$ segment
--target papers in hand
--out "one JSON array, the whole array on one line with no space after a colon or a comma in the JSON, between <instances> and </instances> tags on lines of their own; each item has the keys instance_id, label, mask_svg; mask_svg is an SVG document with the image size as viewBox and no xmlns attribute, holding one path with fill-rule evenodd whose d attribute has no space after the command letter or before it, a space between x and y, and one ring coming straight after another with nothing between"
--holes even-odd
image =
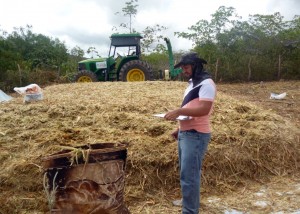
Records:
<instances>
[{"instance_id":1,"label":"papers in hand","mask_svg":"<svg viewBox=\"0 0 300 214\"><path fill-rule=\"evenodd\" d=\"M180 116L175 119L178 120L189 120L190 119L189 116L184 116L180 115ZM155 118L156 117L164 118L165 114L154 114Z\"/></svg>"}]
</instances>

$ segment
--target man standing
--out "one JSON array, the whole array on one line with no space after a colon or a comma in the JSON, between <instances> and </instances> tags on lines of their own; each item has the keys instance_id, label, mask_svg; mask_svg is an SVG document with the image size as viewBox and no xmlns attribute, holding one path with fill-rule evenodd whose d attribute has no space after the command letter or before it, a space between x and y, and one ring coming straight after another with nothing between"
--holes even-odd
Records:
<instances>
[{"instance_id":1,"label":"man standing","mask_svg":"<svg viewBox=\"0 0 300 214\"><path fill-rule=\"evenodd\" d=\"M180 115L188 117L188 120L179 120L179 128L171 134L178 140L179 168L180 168L180 181L182 197L182 214L198 214L200 203L200 195L201 173L202 161L206 152L211 135L211 131L209 118L212 111L214 101L216 94L216 88L215 84L208 73L204 71L203 64L208 64L205 60L198 57L196 53L192 52L183 55L179 63L175 65L175 68L181 67L183 70L183 75L189 78L189 84L184 94L184 98L181 106L182 107L169 112L165 115L165 119L170 120L174 120Z\"/></svg>"}]
</instances>

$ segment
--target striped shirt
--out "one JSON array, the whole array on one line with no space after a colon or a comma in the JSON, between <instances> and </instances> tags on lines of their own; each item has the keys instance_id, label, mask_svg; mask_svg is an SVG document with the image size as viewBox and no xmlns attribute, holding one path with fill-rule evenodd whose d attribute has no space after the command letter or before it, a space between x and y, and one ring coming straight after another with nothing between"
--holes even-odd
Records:
<instances>
[{"instance_id":1,"label":"striped shirt","mask_svg":"<svg viewBox=\"0 0 300 214\"><path fill-rule=\"evenodd\" d=\"M192 108L196 107L199 103L197 102L205 101L209 101L214 102L216 94L216 86L212 79L209 78L204 80L199 84L194 87L191 80L189 81L189 85L185 91L182 106L182 108ZM208 115L203 116L199 117L190 117L190 120L185 120L179 121L180 129L182 131L189 130L193 129L199 132L205 133L209 133L211 132L210 121L209 119L212 112L213 106L213 104Z\"/></svg>"}]
</instances>

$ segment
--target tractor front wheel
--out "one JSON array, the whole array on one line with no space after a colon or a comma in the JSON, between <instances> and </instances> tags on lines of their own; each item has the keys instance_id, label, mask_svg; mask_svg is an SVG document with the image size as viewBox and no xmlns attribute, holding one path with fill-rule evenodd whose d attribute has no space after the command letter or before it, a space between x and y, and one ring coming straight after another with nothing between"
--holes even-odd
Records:
<instances>
[{"instance_id":1,"label":"tractor front wheel","mask_svg":"<svg viewBox=\"0 0 300 214\"><path fill-rule=\"evenodd\" d=\"M153 78L152 70L150 66L146 62L138 60L132 60L123 65L123 66L120 71L119 79L122 81L132 82L137 81L143 81L152 80Z\"/></svg>"},{"instance_id":2,"label":"tractor front wheel","mask_svg":"<svg viewBox=\"0 0 300 214\"><path fill-rule=\"evenodd\" d=\"M97 77L93 72L85 70L81 71L75 76L75 82L96 82L98 81Z\"/></svg>"}]
</instances>

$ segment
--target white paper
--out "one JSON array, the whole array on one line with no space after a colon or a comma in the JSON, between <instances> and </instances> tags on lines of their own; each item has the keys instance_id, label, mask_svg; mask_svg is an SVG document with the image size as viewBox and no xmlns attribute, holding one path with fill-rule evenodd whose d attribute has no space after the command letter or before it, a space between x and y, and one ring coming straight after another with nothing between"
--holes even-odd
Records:
<instances>
[{"instance_id":1,"label":"white paper","mask_svg":"<svg viewBox=\"0 0 300 214\"><path fill-rule=\"evenodd\" d=\"M189 116L184 116L180 115L180 116L175 119L178 120L189 120L190 119ZM154 114L155 118L156 117L164 118L165 114Z\"/></svg>"}]
</instances>

